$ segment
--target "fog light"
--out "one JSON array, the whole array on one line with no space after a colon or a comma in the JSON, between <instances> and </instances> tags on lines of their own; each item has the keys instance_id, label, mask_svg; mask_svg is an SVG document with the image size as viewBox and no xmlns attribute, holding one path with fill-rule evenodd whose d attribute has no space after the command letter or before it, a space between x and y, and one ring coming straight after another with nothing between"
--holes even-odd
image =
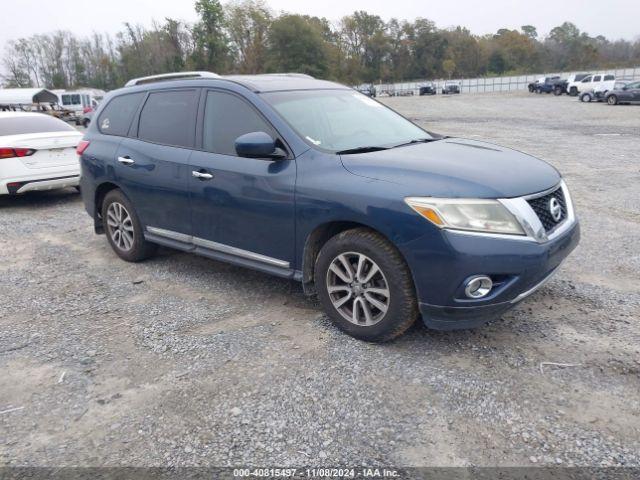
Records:
<instances>
[{"instance_id":1,"label":"fog light","mask_svg":"<svg viewBox=\"0 0 640 480\"><path fill-rule=\"evenodd\" d=\"M481 275L483 276L476 276L470 279L467 283L465 289L465 293L467 297L477 299L482 298L489 294L493 286L492 280L487 276Z\"/></svg>"}]
</instances>

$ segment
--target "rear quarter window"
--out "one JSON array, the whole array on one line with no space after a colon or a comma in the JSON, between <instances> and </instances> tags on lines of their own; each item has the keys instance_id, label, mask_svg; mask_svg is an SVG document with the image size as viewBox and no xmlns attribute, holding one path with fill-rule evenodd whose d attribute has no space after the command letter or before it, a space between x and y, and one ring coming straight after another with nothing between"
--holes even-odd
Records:
<instances>
[{"instance_id":1,"label":"rear quarter window","mask_svg":"<svg viewBox=\"0 0 640 480\"><path fill-rule=\"evenodd\" d=\"M0 136L41 133L76 131L73 127L62 121L45 114L40 115L0 118Z\"/></svg>"},{"instance_id":2,"label":"rear quarter window","mask_svg":"<svg viewBox=\"0 0 640 480\"><path fill-rule=\"evenodd\" d=\"M121 95L116 97L111 100L101 113L98 120L98 128L101 133L109 135L126 136L129 130L133 118L145 93L145 92Z\"/></svg>"}]
</instances>

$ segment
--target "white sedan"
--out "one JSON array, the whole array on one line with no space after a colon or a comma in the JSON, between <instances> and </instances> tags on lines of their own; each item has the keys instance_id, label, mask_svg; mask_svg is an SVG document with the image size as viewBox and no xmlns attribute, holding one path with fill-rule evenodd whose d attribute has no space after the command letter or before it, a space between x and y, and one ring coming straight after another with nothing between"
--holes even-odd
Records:
<instances>
[{"instance_id":1,"label":"white sedan","mask_svg":"<svg viewBox=\"0 0 640 480\"><path fill-rule=\"evenodd\" d=\"M10 112L0 112L0 194L14 194L37 190L47 190L68 187L78 187L80 171L76 147L82 138L82 134L63 121L42 113Z\"/></svg>"}]
</instances>

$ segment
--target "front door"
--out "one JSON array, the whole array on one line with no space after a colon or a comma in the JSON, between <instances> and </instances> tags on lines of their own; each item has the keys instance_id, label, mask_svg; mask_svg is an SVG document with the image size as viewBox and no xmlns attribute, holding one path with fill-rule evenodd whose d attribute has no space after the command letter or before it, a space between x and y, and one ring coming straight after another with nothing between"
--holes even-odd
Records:
<instances>
[{"instance_id":1,"label":"front door","mask_svg":"<svg viewBox=\"0 0 640 480\"><path fill-rule=\"evenodd\" d=\"M294 250L294 193L296 174L296 165L293 159L272 160L238 157L235 151L235 139L243 134L259 131L266 132L275 139L279 135L248 101L233 93L219 90L208 90L206 94L202 126L202 150L193 152L190 161L192 175L189 180L189 188L191 196L191 215L193 240L197 247L217 252L227 258L259 268L281 270L275 273L290 274L295 257Z\"/></svg>"}]
</instances>

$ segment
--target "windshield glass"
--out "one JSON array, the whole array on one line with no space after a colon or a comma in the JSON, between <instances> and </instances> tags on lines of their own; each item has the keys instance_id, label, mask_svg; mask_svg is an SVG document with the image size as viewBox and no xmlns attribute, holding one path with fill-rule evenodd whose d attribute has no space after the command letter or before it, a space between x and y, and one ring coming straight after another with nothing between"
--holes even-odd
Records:
<instances>
[{"instance_id":1,"label":"windshield glass","mask_svg":"<svg viewBox=\"0 0 640 480\"><path fill-rule=\"evenodd\" d=\"M265 92L263 96L303 139L319 148L326 151L335 152L363 147L388 147L416 140L432 138L428 133L387 107L364 95L352 90L316 90L312 91Z\"/></svg>"}]
</instances>

